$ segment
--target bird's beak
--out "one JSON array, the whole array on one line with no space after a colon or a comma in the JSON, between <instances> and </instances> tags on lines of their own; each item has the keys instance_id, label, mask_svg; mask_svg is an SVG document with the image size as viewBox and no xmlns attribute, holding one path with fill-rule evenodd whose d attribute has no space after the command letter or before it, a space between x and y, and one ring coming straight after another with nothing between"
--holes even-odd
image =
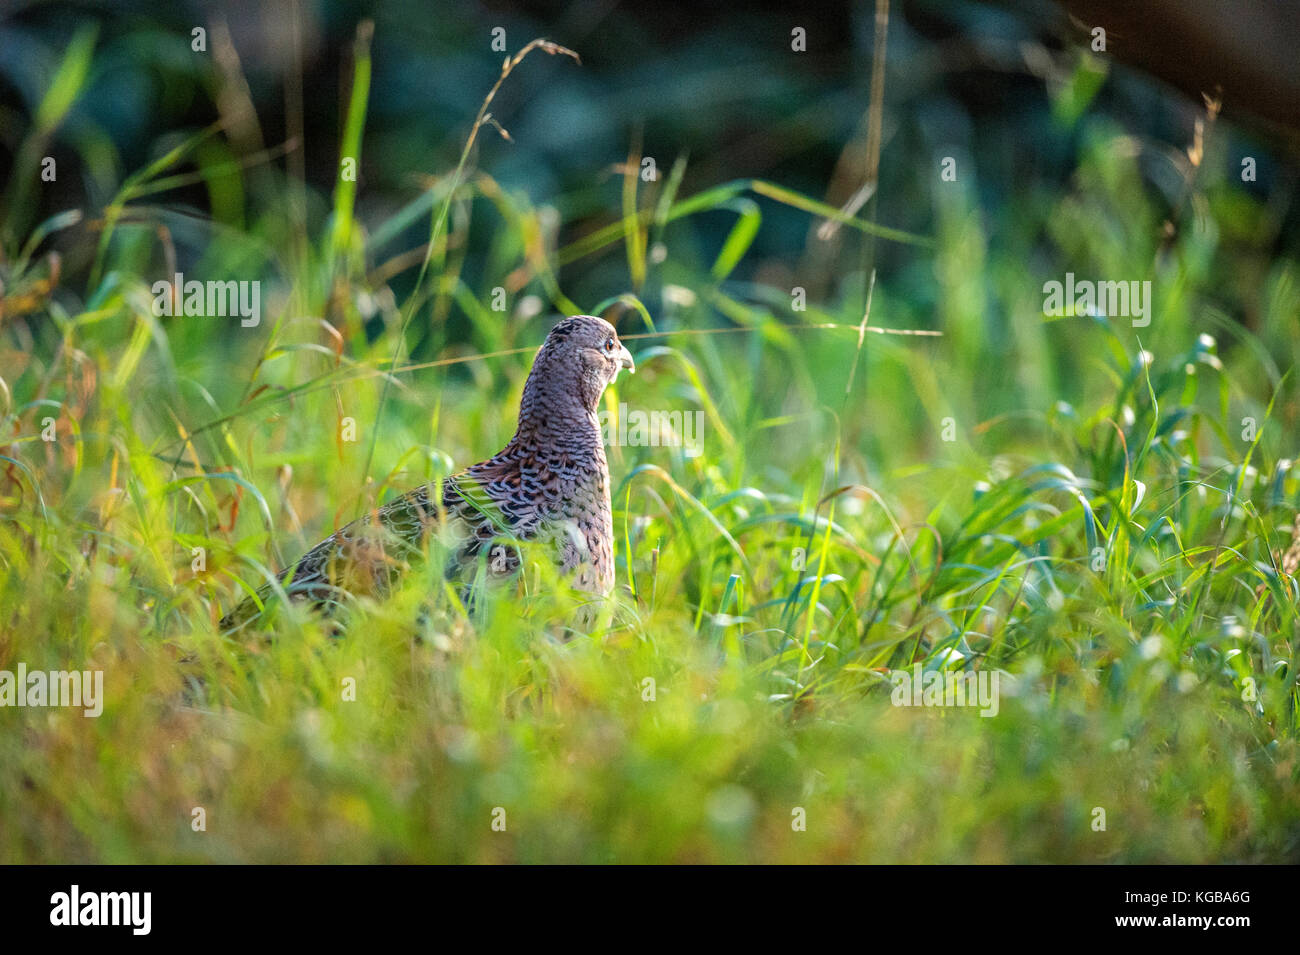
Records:
<instances>
[{"instance_id":1,"label":"bird's beak","mask_svg":"<svg viewBox=\"0 0 1300 955\"><path fill-rule=\"evenodd\" d=\"M620 367L629 370L630 373L635 373L635 364L632 356L625 346L621 345L619 354L620 360Z\"/></svg>"}]
</instances>

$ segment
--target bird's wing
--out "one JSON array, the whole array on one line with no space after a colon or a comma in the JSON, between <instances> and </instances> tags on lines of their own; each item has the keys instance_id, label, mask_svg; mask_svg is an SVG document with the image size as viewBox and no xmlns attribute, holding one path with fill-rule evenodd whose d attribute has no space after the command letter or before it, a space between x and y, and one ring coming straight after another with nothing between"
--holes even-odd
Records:
<instances>
[{"instance_id":1,"label":"bird's wing","mask_svg":"<svg viewBox=\"0 0 1300 955\"><path fill-rule=\"evenodd\" d=\"M438 524L438 507L430 498L431 487L426 484L371 511L340 529L316 545L278 575L281 586L289 596L327 607L339 604L350 595L381 595L389 589L394 581L423 551L428 533ZM248 598L220 622L222 631L239 627L256 617L274 589L268 584L258 591L257 599Z\"/></svg>"},{"instance_id":2,"label":"bird's wing","mask_svg":"<svg viewBox=\"0 0 1300 955\"><path fill-rule=\"evenodd\" d=\"M517 551L509 542L530 539L536 535L543 512L523 477L517 460L503 454L474 466L448 479L443 486L443 502L449 535L455 542L458 563L462 568L473 562L488 547L489 571L494 578L512 575L520 564Z\"/></svg>"},{"instance_id":3,"label":"bird's wing","mask_svg":"<svg viewBox=\"0 0 1300 955\"><path fill-rule=\"evenodd\" d=\"M537 510L529 499L516 465L501 455L445 479L440 501L434 497L434 485L424 485L373 510L327 537L277 576L288 596L328 608L354 596L384 596L402 574L425 554L430 534L441 527L446 534L457 565L472 563L488 543L496 541L488 555L493 577L513 573L520 561L514 549L501 540L532 537L537 523ZM248 598L220 622L222 631L237 628L256 618L274 589L269 584L258 591L258 600Z\"/></svg>"}]
</instances>

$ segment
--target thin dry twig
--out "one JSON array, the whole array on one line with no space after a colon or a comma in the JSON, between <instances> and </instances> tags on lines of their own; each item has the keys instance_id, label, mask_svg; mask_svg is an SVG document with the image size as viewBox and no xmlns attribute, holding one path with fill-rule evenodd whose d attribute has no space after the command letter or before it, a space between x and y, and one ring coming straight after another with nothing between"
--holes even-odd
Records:
<instances>
[{"instance_id":1,"label":"thin dry twig","mask_svg":"<svg viewBox=\"0 0 1300 955\"><path fill-rule=\"evenodd\" d=\"M406 334L416 309L416 304L421 301L421 291L441 233L445 226L450 207L461 182L480 129L490 123L509 141L509 133L492 118L489 108L506 79L530 52L539 49L550 55L567 55L581 65L581 59L575 51L543 38L536 38L527 44L512 57L506 58L499 76L481 104L457 165L452 175L452 183L431 227L430 239L396 339L390 367L396 366L406 338ZM389 381L386 377L380 396L375 415L376 426L372 427L362 478L366 481L372 467L379 427L377 426L388 398Z\"/></svg>"},{"instance_id":2,"label":"thin dry twig","mask_svg":"<svg viewBox=\"0 0 1300 955\"><path fill-rule=\"evenodd\" d=\"M877 0L875 16L875 34L873 46L872 72L866 150L867 164L863 183L840 209L846 217L852 217L866 204L875 193L877 187L882 136L882 123L884 76L889 9L889 0ZM838 220L826 219L818 229L818 238L824 241L831 240L840 228L842 223Z\"/></svg>"}]
</instances>

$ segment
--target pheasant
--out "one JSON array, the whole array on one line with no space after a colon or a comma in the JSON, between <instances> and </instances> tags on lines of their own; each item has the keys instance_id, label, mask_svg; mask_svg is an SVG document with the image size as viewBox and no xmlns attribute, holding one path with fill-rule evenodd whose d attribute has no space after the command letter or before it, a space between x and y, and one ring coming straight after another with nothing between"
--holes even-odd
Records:
<instances>
[{"instance_id":1,"label":"pheasant","mask_svg":"<svg viewBox=\"0 0 1300 955\"><path fill-rule=\"evenodd\" d=\"M609 323L595 316L578 315L561 320L552 329L536 357L524 387L515 435L499 453L442 481L440 500L433 485L421 486L350 523L320 543L278 576L287 595L327 609L360 594L382 598L423 554L430 533L446 533L453 559L448 574L461 577L488 546L488 576L503 579L518 569L520 557L506 541L538 541L548 548L562 574L568 575L577 589L604 596L614 588L613 541L608 465L596 412L602 394L624 368L635 373L634 360ZM223 631L240 628L257 617L274 589L268 585L227 614L219 624Z\"/></svg>"}]
</instances>

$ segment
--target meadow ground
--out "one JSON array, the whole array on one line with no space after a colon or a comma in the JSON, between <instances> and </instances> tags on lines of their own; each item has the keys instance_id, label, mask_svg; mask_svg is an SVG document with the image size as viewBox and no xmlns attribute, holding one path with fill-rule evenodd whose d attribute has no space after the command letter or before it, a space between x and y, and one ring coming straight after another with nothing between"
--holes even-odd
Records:
<instances>
[{"instance_id":1,"label":"meadow ground","mask_svg":"<svg viewBox=\"0 0 1300 955\"><path fill-rule=\"evenodd\" d=\"M1078 138L1074 174L1058 195L1030 197L1013 217L990 213L971 179L931 182L932 233L891 233L770 182L745 180L679 195L685 158L650 184L631 174L605 184L609 228L557 243L564 202L538 208L468 161L440 175L382 222L355 219L356 183L341 179L332 197L284 187L238 227L164 215L153 203L171 188L206 181L217 203L242 201L219 129L187 135L122 183L104 209L24 227L6 246L0 368L0 668L103 670L103 715L16 706L0 713L0 861L7 862L682 862L1290 862L1300 859L1296 567L1288 558L1296 512L1300 268L1287 258L1242 275L1219 252L1231 238L1277 229L1271 211L1234 184L1234 158L1210 146L1186 166L1186 199L1170 235L1121 135L1102 126ZM661 412L699 431L682 447L661 427L609 447L620 585L611 617L593 632L560 639L573 601L533 565L513 593L467 613L433 574L418 575L392 602L360 606L340 639L305 612L281 613L270 640L217 633L219 614L322 536L375 502L488 456L508 440L531 355L557 312L603 313L627 336L639 370L606 396L610 413ZM736 274L754 237L772 213L808 228L829 215L868 256L896 248L933 291L927 300L900 293L865 267L821 298ZM187 231L203 252L191 276L260 282L261 320L158 314L152 284L173 274L173 240ZM1043 286L1065 275L1151 281L1149 323L1107 314L1045 314ZM998 674L998 708L896 706L893 675L926 671ZM31 138L48 137L89 71L90 46L73 42ZM602 260L625 274L625 294L599 302L564 289L562 267ZM95 250L74 282L45 251L51 236L82 229ZM367 62L362 57L339 148L354 157L362 144ZM10 209L38 179L40 147L17 154ZM491 235L482 269L464 269L470 235ZM735 220L721 246L706 245L697 221ZM867 300L871 327L936 331L933 337L860 332ZM411 251L402 241L414 223L432 241ZM450 340L453 313L468 334Z\"/></svg>"}]
</instances>

